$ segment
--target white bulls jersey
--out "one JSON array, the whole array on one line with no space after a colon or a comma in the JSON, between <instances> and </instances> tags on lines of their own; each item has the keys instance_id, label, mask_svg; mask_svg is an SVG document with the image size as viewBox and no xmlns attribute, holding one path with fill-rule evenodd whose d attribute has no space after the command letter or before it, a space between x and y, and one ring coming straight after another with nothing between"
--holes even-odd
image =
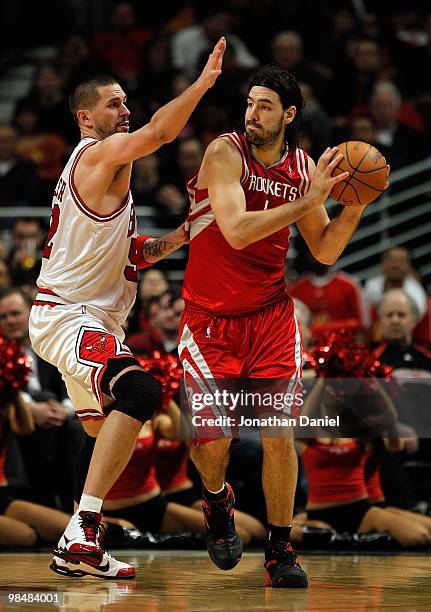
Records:
<instances>
[{"instance_id":1,"label":"white bulls jersey","mask_svg":"<svg viewBox=\"0 0 431 612\"><path fill-rule=\"evenodd\" d=\"M136 297L137 270L135 263L136 241L136 216L130 191L120 207L109 215L103 215L93 212L80 197L74 181L74 172L83 151L99 142L91 138L83 138L75 148L60 177L53 197L51 223L44 251L41 271L37 284L40 290L37 299L54 304L75 304L90 305L102 310L114 318L117 323L122 324L127 317Z\"/></svg>"}]
</instances>

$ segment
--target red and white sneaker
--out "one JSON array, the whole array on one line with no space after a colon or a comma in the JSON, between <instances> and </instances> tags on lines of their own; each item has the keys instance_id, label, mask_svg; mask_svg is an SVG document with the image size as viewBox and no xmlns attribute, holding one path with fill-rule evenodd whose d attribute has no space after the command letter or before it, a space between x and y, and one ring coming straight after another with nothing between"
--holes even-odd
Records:
<instances>
[{"instance_id":1,"label":"red and white sneaker","mask_svg":"<svg viewBox=\"0 0 431 612\"><path fill-rule=\"evenodd\" d=\"M67 561L63 558L55 554L50 567L53 571L63 576L80 578L87 575L98 577L105 579L134 579L136 575L136 569L128 564L117 560L109 554L105 552L103 555L102 562L99 566L95 567L83 562L75 561Z\"/></svg>"},{"instance_id":2,"label":"red and white sneaker","mask_svg":"<svg viewBox=\"0 0 431 612\"><path fill-rule=\"evenodd\" d=\"M72 515L71 519L59 541L56 549L54 549L54 554L67 561L74 563L82 562L93 567L99 566L102 562L104 550L100 542L99 533L102 514L85 511L81 511Z\"/></svg>"}]
</instances>

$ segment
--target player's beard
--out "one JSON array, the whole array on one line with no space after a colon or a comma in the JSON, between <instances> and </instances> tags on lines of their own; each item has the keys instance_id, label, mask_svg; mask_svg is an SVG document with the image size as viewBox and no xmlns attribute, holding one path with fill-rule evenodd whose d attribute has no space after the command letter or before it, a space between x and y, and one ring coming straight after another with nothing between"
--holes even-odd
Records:
<instances>
[{"instance_id":1,"label":"player's beard","mask_svg":"<svg viewBox=\"0 0 431 612\"><path fill-rule=\"evenodd\" d=\"M112 126L111 124L105 123L96 123L95 126L95 130L100 140L102 140L116 133L117 133L117 125Z\"/></svg>"},{"instance_id":2,"label":"player's beard","mask_svg":"<svg viewBox=\"0 0 431 612\"><path fill-rule=\"evenodd\" d=\"M261 129L258 131L248 131L246 126L246 138L248 143L258 148L266 148L270 147L278 142L284 130L283 121L283 116L281 116L280 119L275 126L266 130Z\"/></svg>"}]
</instances>

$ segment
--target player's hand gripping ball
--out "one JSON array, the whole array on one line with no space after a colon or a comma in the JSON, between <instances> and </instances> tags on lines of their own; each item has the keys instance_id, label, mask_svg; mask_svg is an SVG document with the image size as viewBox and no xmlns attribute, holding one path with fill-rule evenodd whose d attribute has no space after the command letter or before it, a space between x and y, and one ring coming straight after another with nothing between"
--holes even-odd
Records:
<instances>
[{"instance_id":1,"label":"player's hand gripping ball","mask_svg":"<svg viewBox=\"0 0 431 612\"><path fill-rule=\"evenodd\" d=\"M338 175L344 172L349 172L349 178L336 184L331 191L330 197L344 205L350 206L367 205L381 195L388 185L389 168L384 157L375 147L367 143L359 141L349 141L336 146L344 156L333 171L333 176Z\"/></svg>"}]
</instances>

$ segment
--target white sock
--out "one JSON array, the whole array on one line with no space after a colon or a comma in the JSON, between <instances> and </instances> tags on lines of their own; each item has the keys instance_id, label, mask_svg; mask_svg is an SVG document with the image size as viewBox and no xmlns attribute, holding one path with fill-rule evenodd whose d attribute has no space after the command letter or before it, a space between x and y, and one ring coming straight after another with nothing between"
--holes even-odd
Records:
<instances>
[{"instance_id":1,"label":"white sock","mask_svg":"<svg viewBox=\"0 0 431 612\"><path fill-rule=\"evenodd\" d=\"M99 513L101 512L102 505L104 500L87 494L82 494L81 498L77 512L83 511Z\"/></svg>"},{"instance_id":2,"label":"white sock","mask_svg":"<svg viewBox=\"0 0 431 612\"><path fill-rule=\"evenodd\" d=\"M225 483L224 482L222 486L219 490L215 491L210 491L208 488L207 491L213 494L217 494L221 492L222 492L225 487Z\"/></svg>"}]
</instances>

